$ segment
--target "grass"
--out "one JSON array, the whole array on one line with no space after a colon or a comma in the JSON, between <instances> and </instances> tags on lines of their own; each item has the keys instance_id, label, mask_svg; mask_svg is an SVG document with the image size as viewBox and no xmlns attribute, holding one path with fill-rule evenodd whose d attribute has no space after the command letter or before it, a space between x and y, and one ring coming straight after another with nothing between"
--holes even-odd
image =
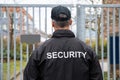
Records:
<instances>
[{"instance_id":1,"label":"grass","mask_svg":"<svg viewBox=\"0 0 120 80\"><path fill-rule=\"evenodd\" d=\"M3 80L7 80L7 70L8 72L7 65L8 65L5 61L3 64ZM14 61L12 60L10 60L10 79L13 75L14 77ZM17 60L16 63L16 67L15 70L16 68L16 73L20 72L20 60ZM24 61L23 60L22 65L23 70L26 64L26 61Z\"/></svg>"},{"instance_id":2,"label":"grass","mask_svg":"<svg viewBox=\"0 0 120 80\"><path fill-rule=\"evenodd\" d=\"M107 77L107 72L104 72L104 80L107 80L108 76Z\"/></svg>"}]
</instances>

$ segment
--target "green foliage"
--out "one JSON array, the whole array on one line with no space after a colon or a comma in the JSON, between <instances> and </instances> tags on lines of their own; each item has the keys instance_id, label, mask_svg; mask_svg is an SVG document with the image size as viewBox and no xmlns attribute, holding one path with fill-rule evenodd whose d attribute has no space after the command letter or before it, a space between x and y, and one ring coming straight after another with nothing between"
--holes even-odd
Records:
<instances>
[{"instance_id":1,"label":"green foliage","mask_svg":"<svg viewBox=\"0 0 120 80\"><path fill-rule=\"evenodd\" d=\"M104 73L104 80L107 80L108 78L107 74L109 73L105 72Z\"/></svg>"},{"instance_id":2,"label":"green foliage","mask_svg":"<svg viewBox=\"0 0 120 80\"><path fill-rule=\"evenodd\" d=\"M98 51L98 58L101 59L103 55L103 58L107 58L107 52L103 52L103 53L100 51Z\"/></svg>"},{"instance_id":3,"label":"green foliage","mask_svg":"<svg viewBox=\"0 0 120 80\"><path fill-rule=\"evenodd\" d=\"M104 59L105 58L107 58L107 39L104 39L103 42L103 53L102 50L102 40L100 38L99 42L100 40L99 45L97 44L98 46L97 47L98 52L97 55L98 53L98 57L100 60L103 54ZM95 52L96 49L96 40L92 40L91 46ZM86 41L86 44L90 45L88 44L90 44L90 40L88 38ZM99 46L99 49L98 47Z\"/></svg>"},{"instance_id":4,"label":"green foliage","mask_svg":"<svg viewBox=\"0 0 120 80\"><path fill-rule=\"evenodd\" d=\"M14 59L15 55L16 56L16 60L20 60L20 53L18 52L17 51L14 55L14 51L11 51L10 54L10 59Z\"/></svg>"},{"instance_id":5,"label":"green foliage","mask_svg":"<svg viewBox=\"0 0 120 80\"><path fill-rule=\"evenodd\" d=\"M16 49L15 52L14 52L14 45L12 50L9 50L9 54L10 54L10 59L14 59L14 55L16 55L16 60L20 60L20 38L16 38ZM3 57L5 61L7 61L7 56L8 56L8 47L7 46L8 46L8 41L7 41L7 38L5 38L3 39ZM21 45L22 46L22 54L25 54L26 53L26 46L28 45L24 43L22 44ZM16 53L14 54L14 53ZM24 58L24 57L23 58Z\"/></svg>"}]
</instances>

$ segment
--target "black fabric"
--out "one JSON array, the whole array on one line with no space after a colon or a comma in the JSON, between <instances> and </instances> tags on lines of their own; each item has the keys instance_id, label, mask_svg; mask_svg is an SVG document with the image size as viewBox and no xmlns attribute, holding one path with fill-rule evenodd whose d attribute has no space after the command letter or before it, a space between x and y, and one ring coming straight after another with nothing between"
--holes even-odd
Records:
<instances>
[{"instance_id":1,"label":"black fabric","mask_svg":"<svg viewBox=\"0 0 120 80\"><path fill-rule=\"evenodd\" d=\"M58 30L54 32L52 38L56 38L65 37L69 37L67 38L71 37L69 38L75 37L75 36L72 31L68 30Z\"/></svg>"},{"instance_id":2,"label":"black fabric","mask_svg":"<svg viewBox=\"0 0 120 80\"><path fill-rule=\"evenodd\" d=\"M83 42L76 38L75 39L75 35L69 30L58 30L54 32L52 38L43 43L42 45L33 52L26 67L24 71L24 80L103 80L101 68L95 52L88 46ZM85 53L86 51L86 55L83 54L77 55L76 56L77 52ZM65 56L68 55L67 57Z\"/></svg>"},{"instance_id":3,"label":"black fabric","mask_svg":"<svg viewBox=\"0 0 120 80\"><path fill-rule=\"evenodd\" d=\"M56 6L58 7L54 7L51 12L51 18L56 21L66 21L70 19L71 17L71 13L68 8L67 8L63 6Z\"/></svg>"}]
</instances>

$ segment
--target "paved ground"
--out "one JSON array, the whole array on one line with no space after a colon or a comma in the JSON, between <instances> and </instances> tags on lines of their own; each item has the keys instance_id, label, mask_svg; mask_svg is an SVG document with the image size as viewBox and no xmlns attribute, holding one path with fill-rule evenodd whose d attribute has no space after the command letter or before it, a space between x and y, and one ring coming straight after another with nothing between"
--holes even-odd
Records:
<instances>
[{"instance_id":1,"label":"paved ground","mask_svg":"<svg viewBox=\"0 0 120 80\"><path fill-rule=\"evenodd\" d=\"M20 76L19 75L16 79L16 80L20 80Z\"/></svg>"},{"instance_id":2,"label":"paved ground","mask_svg":"<svg viewBox=\"0 0 120 80\"><path fill-rule=\"evenodd\" d=\"M100 59L100 63L102 70L104 70L106 73L108 70L108 65L107 60L104 60L103 65L101 60ZM102 68L102 66L103 66L103 67Z\"/></svg>"},{"instance_id":3,"label":"paved ground","mask_svg":"<svg viewBox=\"0 0 120 80\"><path fill-rule=\"evenodd\" d=\"M16 80L20 80L20 74L16 79Z\"/></svg>"}]
</instances>

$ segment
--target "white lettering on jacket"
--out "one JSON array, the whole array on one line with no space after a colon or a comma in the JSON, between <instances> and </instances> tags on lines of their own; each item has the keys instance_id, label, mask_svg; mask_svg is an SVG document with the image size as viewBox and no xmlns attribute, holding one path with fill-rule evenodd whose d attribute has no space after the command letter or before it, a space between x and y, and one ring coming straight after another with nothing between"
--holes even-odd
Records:
<instances>
[{"instance_id":1,"label":"white lettering on jacket","mask_svg":"<svg viewBox=\"0 0 120 80\"><path fill-rule=\"evenodd\" d=\"M87 53L87 52L73 51L69 51L65 52L59 51L61 52L47 52L47 59L51 59L60 58L81 58L81 57L85 58Z\"/></svg>"}]
</instances>

